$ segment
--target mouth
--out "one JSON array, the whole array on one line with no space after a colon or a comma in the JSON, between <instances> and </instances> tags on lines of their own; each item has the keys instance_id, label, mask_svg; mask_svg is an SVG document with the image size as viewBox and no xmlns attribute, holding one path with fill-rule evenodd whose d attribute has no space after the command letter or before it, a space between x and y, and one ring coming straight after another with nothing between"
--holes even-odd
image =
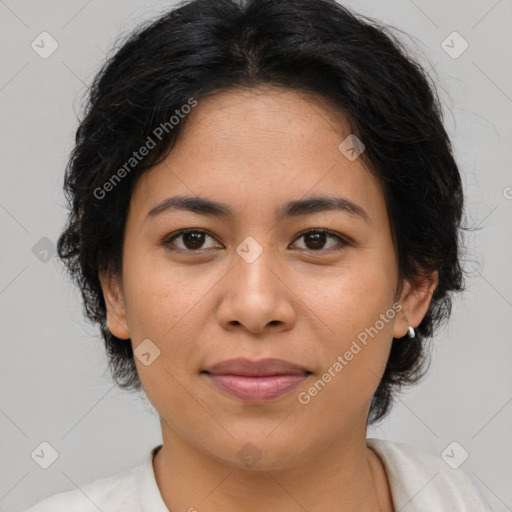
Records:
<instances>
[{"instance_id":1,"label":"mouth","mask_svg":"<svg viewBox=\"0 0 512 512\"><path fill-rule=\"evenodd\" d=\"M228 395L244 402L261 403L279 398L290 392L308 378L313 373L300 366L280 359L266 359L258 361L253 361L245 359L235 359L219 363L200 372L218 389Z\"/></svg>"}]
</instances>

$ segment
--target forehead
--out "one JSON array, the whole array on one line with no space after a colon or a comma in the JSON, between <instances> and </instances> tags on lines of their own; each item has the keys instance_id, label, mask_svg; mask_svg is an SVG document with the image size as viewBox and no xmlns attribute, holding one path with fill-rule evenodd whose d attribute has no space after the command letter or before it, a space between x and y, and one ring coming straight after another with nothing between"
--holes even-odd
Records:
<instances>
[{"instance_id":1,"label":"forehead","mask_svg":"<svg viewBox=\"0 0 512 512\"><path fill-rule=\"evenodd\" d=\"M319 164L328 160L330 151L325 152L330 144L335 143L334 151L337 150L339 137L350 134L350 126L346 117L327 100L317 95L301 93L291 90L264 86L254 89L233 89L201 99L187 121L183 135L189 143L193 143L189 136L191 131L195 137L204 137L209 155L213 158L229 158L229 154L241 157L245 156L244 161L256 154L259 161L270 158L270 155L278 156L281 161L285 155L294 154L296 160L302 156L317 159ZM260 150L264 147L271 154L261 154ZM201 147L195 148L202 152Z\"/></svg>"},{"instance_id":2,"label":"forehead","mask_svg":"<svg viewBox=\"0 0 512 512\"><path fill-rule=\"evenodd\" d=\"M173 194L207 197L232 205L233 213L251 212L253 216L276 211L281 204L310 196L342 196L362 206L373 218L383 214L384 199L380 183L365 167L360 158L350 161L339 149L340 143L350 135L350 125L345 116L328 101L318 96L300 94L295 91L265 87L253 90L235 89L201 99L189 115L177 144L165 160L142 175L132 196L132 206L139 216L146 215L157 204Z\"/></svg>"}]
</instances>

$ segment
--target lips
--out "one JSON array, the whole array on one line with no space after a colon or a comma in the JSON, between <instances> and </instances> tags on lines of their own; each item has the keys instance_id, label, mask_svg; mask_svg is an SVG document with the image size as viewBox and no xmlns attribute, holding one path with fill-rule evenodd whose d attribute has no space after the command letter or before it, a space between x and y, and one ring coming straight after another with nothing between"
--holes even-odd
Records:
<instances>
[{"instance_id":1,"label":"lips","mask_svg":"<svg viewBox=\"0 0 512 512\"><path fill-rule=\"evenodd\" d=\"M235 398L248 402L260 403L278 398L289 392L305 380L312 373L303 367L287 361L278 359L266 359L255 361L240 358L221 362L207 368L201 372L207 377L209 381L222 391Z\"/></svg>"}]
</instances>

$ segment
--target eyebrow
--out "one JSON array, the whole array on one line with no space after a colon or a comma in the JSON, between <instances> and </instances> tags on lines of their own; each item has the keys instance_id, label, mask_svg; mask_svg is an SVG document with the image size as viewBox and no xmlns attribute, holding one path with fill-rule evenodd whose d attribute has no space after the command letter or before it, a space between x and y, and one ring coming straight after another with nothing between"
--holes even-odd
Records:
<instances>
[{"instance_id":1,"label":"eyebrow","mask_svg":"<svg viewBox=\"0 0 512 512\"><path fill-rule=\"evenodd\" d=\"M360 206L346 198L340 197L312 197L310 198L291 201L283 205L276 210L276 217L279 222L288 217L295 217L303 215L326 211L341 211L365 221L366 223L371 224L370 218L367 212ZM152 208L147 214L145 220L155 217L165 212L180 210L185 211L189 211L198 214L217 217L230 218L234 218L234 213L229 205L206 198L186 196L173 196L164 200Z\"/></svg>"}]
</instances>

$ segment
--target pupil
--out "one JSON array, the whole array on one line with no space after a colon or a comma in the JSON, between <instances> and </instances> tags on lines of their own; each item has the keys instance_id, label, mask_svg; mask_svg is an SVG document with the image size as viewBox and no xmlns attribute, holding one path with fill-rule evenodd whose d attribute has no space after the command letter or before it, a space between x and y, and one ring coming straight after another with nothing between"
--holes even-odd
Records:
<instances>
[{"instance_id":1,"label":"pupil","mask_svg":"<svg viewBox=\"0 0 512 512\"><path fill-rule=\"evenodd\" d=\"M315 234L310 234L306 235L306 238L312 239L313 243L313 247L311 248L322 248L322 247L325 243L326 234L324 233L317 233Z\"/></svg>"},{"instance_id":2,"label":"pupil","mask_svg":"<svg viewBox=\"0 0 512 512\"><path fill-rule=\"evenodd\" d=\"M184 242L187 247L187 248L194 249L200 248L203 243L203 239L204 235L203 233L193 232L191 233L186 233L184 236Z\"/></svg>"}]
</instances>

